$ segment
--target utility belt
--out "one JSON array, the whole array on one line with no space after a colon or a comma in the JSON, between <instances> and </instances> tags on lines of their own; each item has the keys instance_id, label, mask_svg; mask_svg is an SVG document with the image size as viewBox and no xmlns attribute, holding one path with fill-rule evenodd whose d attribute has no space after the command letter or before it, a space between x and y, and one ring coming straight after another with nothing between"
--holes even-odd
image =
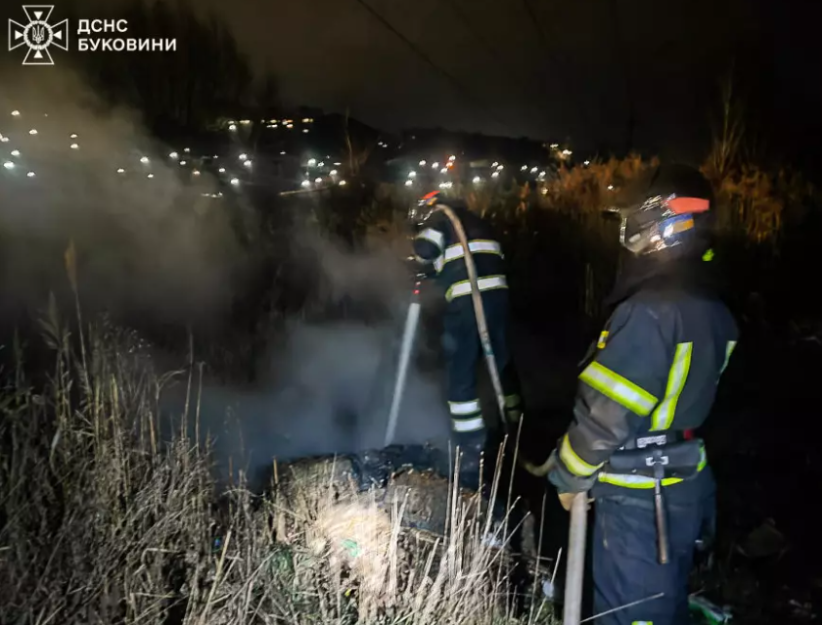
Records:
<instances>
[{"instance_id":1,"label":"utility belt","mask_svg":"<svg viewBox=\"0 0 822 625\"><path fill-rule=\"evenodd\" d=\"M692 430L651 433L632 440L614 453L599 475L600 481L630 488L653 488L659 562L664 565L669 561L668 546L667 517L662 486L680 482L696 477L706 464L706 459L703 440L693 437Z\"/></svg>"},{"instance_id":2,"label":"utility belt","mask_svg":"<svg viewBox=\"0 0 822 625\"><path fill-rule=\"evenodd\" d=\"M691 430L667 432L651 433L631 440L613 454L602 470L606 475L623 476L642 476L659 480L689 480L697 475L705 463L704 442L700 439L694 438Z\"/></svg>"}]
</instances>

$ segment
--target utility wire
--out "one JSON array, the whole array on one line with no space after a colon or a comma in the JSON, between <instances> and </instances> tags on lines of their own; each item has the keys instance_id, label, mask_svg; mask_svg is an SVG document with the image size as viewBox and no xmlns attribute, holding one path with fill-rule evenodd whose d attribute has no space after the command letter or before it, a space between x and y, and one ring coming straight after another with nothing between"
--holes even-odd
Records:
<instances>
[{"instance_id":1,"label":"utility wire","mask_svg":"<svg viewBox=\"0 0 822 625\"><path fill-rule=\"evenodd\" d=\"M557 74L562 82L567 95L574 100L576 110L582 119L584 126L591 128L590 120L587 114L584 104L570 87L570 84L563 72L557 67ZM537 33L538 39L547 56L551 55L547 36L538 19L529 0L522 0L522 3Z\"/></svg>"},{"instance_id":2,"label":"utility wire","mask_svg":"<svg viewBox=\"0 0 822 625\"><path fill-rule=\"evenodd\" d=\"M441 75L464 97L473 103L486 114L497 123L504 128L505 126L504 122L491 112L481 103L476 98L454 75L438 65L428 56L413 42L395 28L385 17L363 0L355 0L388 30L401 40L428 65Z\"/></svg>"}]
</instances>

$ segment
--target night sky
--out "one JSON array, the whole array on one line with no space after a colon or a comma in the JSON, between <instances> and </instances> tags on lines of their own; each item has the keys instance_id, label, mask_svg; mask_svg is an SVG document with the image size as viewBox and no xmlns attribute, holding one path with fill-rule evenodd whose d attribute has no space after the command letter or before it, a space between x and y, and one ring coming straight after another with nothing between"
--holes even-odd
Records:
<instances>
[{"instance_id":1,"label":"night sky","mask_svg":"<svg viewBox=\"0 0 822 625\"><path fill-rule=\"evenodd\" d=\"M270 70L278 77L284 101L343 112L348 106L355 117L388 131L411 126L437 126L496 134L571 141L578 150L640 148L657 153L696 156L709 137L711 116L719 113L718 86L733 64L749 113L773 151L806 148L809 136L819 133L822 101L819 66L820 0L606 0L570 2L547 0L230 0L199 0L194 4L225 18L259 70ZM454 80L431 67L361 5L367 3Z\"/></svg>"}]
</instances>

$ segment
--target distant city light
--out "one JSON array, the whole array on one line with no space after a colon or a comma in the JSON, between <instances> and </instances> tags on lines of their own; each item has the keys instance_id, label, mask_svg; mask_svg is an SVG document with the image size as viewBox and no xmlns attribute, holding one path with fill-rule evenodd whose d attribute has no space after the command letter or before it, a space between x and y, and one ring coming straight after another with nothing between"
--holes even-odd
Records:
<instances>
[{"instance_id":1,"label":"distant city light","mask_svg":"<svg viewBox=\"0 0 822 625\"><path fill-rule=\"evenodd\" d=\"M118 168L117 171L118 174L123 174L125 173L125 169L121 168Z\"/></svg>"},{"instance_id":2,"label":"distant city light","mask_svg":"<svg viewBox=\"0 0 822 625\"><path fill-rule=\"evenodd\" d=\"M551 150L552 149L556 149L560 146L558 145L560 144L554 143L550 145Z\"/></svg>"},{"instance_id":3,"label":"distant city light","mask_svg":"<svg viewBox=\"0 0 822 625\"><path fill-rule=\"evenodd\" d=\"M533 167L530 171L532 174L537 172L538 170L538 168L537 167Z\"/></svg>"},{"instance_id":4,"label":"distant city light","mask_svg":"<svg viewBox=\"0 0 822 625\"><path fill-rule=\"evenodd\" d=\"M409 186L409 187L413 185L413 181L409 179L405 182L405 186Z\"/></svg>"},{"instance_id":5,"label":"distant city light","mask_svg":"<svg viewBox=\"0 0 822 625\"><path fill-rule=\"evenodd\" d=\"M237 130L237 126L234 124L230 124L229 126L229 130L233 132L236 132Z\"/></svg>"},{"instance_id":6,"label":"distant city light","mask_svg":"<svg viewBox=\"0 0 822 625\"><path fill-rule=\"evenodd\" d=\"M169 158L173 160L177 160L179 158L179 154L175 151L176 152L172 152L169 154Z\"/></svg>"},{"instance_id":7,"label":"distant city light","mask_svg":"<svg viewBox=\"0 0 822 625\"><path fill-rule=\"evenodd\" d=\"M335 176L339 173L338 172L335 168L335 170L331 170L328 175Z\"/></svg>"},{"instance_id":8,"label":"distant city light","mask_svg":"<svg viewBox=\"0 0 822 625\"><path fill-rule=\"evenodd\" d=\"M447 168L442 168L440 172L440 173L445 174L449 171L448 170Z\"/></svg>"},{"instance_id":9,"label":"distant city light","mask_svg":"<svg viewBox=\"0 0 822 625\"><path fill-rule=\"evenodd\" d=\"M492 163L491 167L497 167L499 163L496 161Z\"/></svg>"},{"instance_id":10,"label":"distant city light","mask_svg":"<svg viewBox=\"0 0 822 625\"><path fill-rule=\"evenodd\" d=\"M76 134L71 134L70 137L70 139L77 139L78 137L78 135Z\"/></svg>"},{"instance_id":11,"label":"distant city light","mask_svg":"<svg viewBox=\"0 0 822 625\"><path fill-rule=\"evenodd\" d=\"M35 177L35 173L32 171L31 171L27 173L27 177L31 178Z\"/></svg>"},{"instance_id":12,"label":"distant city light","mask_svg":"<svg viewBox=\"0 0 822 625\"><path fill-rule=\"evenodd\" d=\"M218 171L219 173L224 174L226 171L227 170L223 167L220 167Z\"/></svg>"},{"instance_id":13,"label":"distant city light","mask_svg":"<svg viewBox=\"0 0 822 625\"><path fill-rule=\"evenodd\" d=\"M504 169L504 165L499 165L497 168L498 171L502 171Z\"/></svg>"},{"instance_id":14,"label":"distant city light","mask_svg":"<svg viewBox=\"0 0 822 625\"><path fill-rule=\"evenodd\" d=\"M311 183L310 182L309 180L303 180L301 184L301 186L305 188L309 187Z\"/></svg>"},{"instance_id":15,"label":"distant city light","mask_svg":"<svg viewBox=\"0 0 822 625\"><path fill-rule=\"evenodd\" d=\"M347 182L345 180L341 180L339 183L340 186L346 186Z\"/></svg>"},{"instance_id":16,"label":"distant city light","mask_svg":"<svg viewBox=\"0 0 822 625\"><path fill-rule=\"evenodd\" d=\"M492 178L497 178L499 177L499 173L500 172L496 171L492 173Z\"/></svg>"},{"instance_id":17,"label":"distant city light","mask_svg":"<svg viewBox=\"0 0 822 625\"><path fill-rule=\"evenodd\" d=\"M317 177L314 182L317 184L321 184L322 183L322 179L321 177Z\"/></svg>"},{"instance_id":18,"label":"distant city light","mask_svg":"<svg viewBox=\"0 0 822 625\"><path fill-rule=\"evenodd\" d=\"M247 160L247 154L243 153L239 155L239 160L243 161Z\"/></svg>"},{"instance_id":19,"label":"distant city light","mask_svg":"<svg viewBox=\"0 0 822 625\"><path fill-rule=\"evenodd\" d=\"M149 164L150 160L148 157L144 156L139 160L144 164Z\"/></svg>"},{"instance_id":20,"label":"distant city light","mask_svg":"<svg viewBox=\"0 0 822 625\"><path fill-rule=\"evenodd\" d=\"M11 153L12 156L15 157L19 157L20 155L20 151L18 150L13 150Z\"/></svg>"},{"instance_id":21,"label":"distant city light","mask_svg":"<svg viewBox=\"0 0 822 625\"><path fill-rule=\"evenodd\" d=\"M77 143L72 143L74 144L71 144L70 148L74 150L79 150L79 146L80 147Z\"/></svg>"},{"instance_id":22,"label":"distant city light","mask_svg":"<svg viewBox=\"0 0 822 625\"><path fill-rule=\"evenodd\" d=\"M478 184L482 182L482 181L481 177L477 176L473 178L473 182L474 184Z\"/></svg>"},{"instance_id":23,"label":"distant city light","mask_svg":"<svg viewBox=\"0 0 822 625\"><path fill-rule=\"evenodd\" d=\"M323 161L320 162L316 165L321 168L325 166L325 162Z\"/></svg>"},{"instance_id":24,"label":"distant city light","mask_svg":"<svg viewBox=\"0 0 822 625\"><path fill-rule=\"evenodd\" d=\"M286 152L285 151L281 151L280 154L281 155L286 155Z\"/></svg>"},{"instance_id":25,"label":"distant city light","mask_svg":"<svg viewBox=\"0 0 822 625\"><path fill-rule=\"evenodd\" d=\"M287 127L289 129L293 129L293 124L287 124L286 128Z\"/></svg>"},{"instance_id":26,"label":"distant city light","mask_svg":"<svg viewBox=\"0 0 822 625\"><path fill-rule=\"evenodd\" d=\"M187 163L188 162L184 160L179 162L180 166L185 166Z\"/></svg>"},{"instance_id":27,"label":"distant city light","mask_svg":"<svg viewBox=\"0 0 822 625\"><path fill-rule=\"evenodd\" d=\"M0 142L6 143L9 142L9 138L4 136L0 135Z\"/></svg>"},{"instance_id":28,"label":"distant city light","mask_svg":"<svg viewBox=\"0 0 822 625\"><path fill-rule=\"evenodd\" d=\"M614 188L614 186L612 185L608 185L607 189L609 190L613 190Z\"/></svg>"},{"instance_id":29,"label":"distant city light","mask_svg":"<svg viewBox=\"0 0 822 625\"><path fill-rule=\"evenodd\" d=\"M248 125L252 122L249 120L245 119L240 121L240 124L244 125Z\"/></svg>"},{"instance_id":30,"label":"distant city light","mask_svg":"<svg viewBox=\"0 0 822 625\"><path fill-rule=\"evenodd\" d=\"M39 132L35 129L31 129L29 132L30 135L37 135L38 133Z\"/></svg>"},{"instance_id":31,"label":"distant city light","mask_svg":"<svg viewBox=\"0 0 822 625\"><path fill-rule=\"evenodd\" d=\"M529 168L528 167L527 165L524 165L521 167L521 171L525 171Z\"/></svg>"},{"instance_id":32,"label":"distant city light","mask_svg":"<svg viewBox=\"0 0 822 625\"><path fill-rule=\"evenodd\" d=\"M195 170L192 171L192 175L196 176L200 176L201 174L201 172L200 171L195 169Z\"/></svg>"},{"instance_id":33,"label":"distant city light","mask_svg":"<svg viewBox=\"0 0 822 625\"><path fill-rule=\"evenodd\" d=\"M149 173L147 176L147 178L152 179L154 178L154 174L153 173Z\"/></svg>"},{"instance_id":34,"label":"distant city light","mask_svg":"<svg viewBox=\"0 0 822 625\"><path fill-rule=\"evenodd\" d=\"M434 162L432 165L432 169L436 169L439 168L439 162Z\"/></svg>"},{"instance_id":35,"label":"distant city light","mask_svg":"<svg viewBox=\"0 0 822 625\"><path fill-rule=\"evenodd\" d=\"M544 178L546 176L546 172L545 171L541 171L539 174L540 179L541 178Z\"/></svg>"},{"instance_id":36,"label":"distant city light","mask_svg":"<svg viewBox=\"0 0 822 625\"><path fill-rule=\"evenodd\" d=\"M184 152L186 153L190 153L190 148L186 147L185 149L184 147Z\"/></svg>"},{"instance_id":37,"label":"distant city light","mask_svg":"<svg viewBox=\"0 0 822 625\"><path fill-rule=\"evenodd\" d=\"M562 151L562 153L564 156L568 156L572 155L572 151L567 149L566 149Z\"/></svg>"},{"instance_id":38,"label":"distant city light","mask_svg":"<svg viewBox=\"0 0 822 625\"><path fill-rule=\"evenodd\" d=\"M17 110L15 110L11 112L12 117L13 116L16 117L20 116L20 112Z\"/></svg>"},{"instance_id":39,"label":"distant city light","mask_svg":"<svg viewBox=\"0 0 822 625\"><path fill-rule=\"evenodd\" d=\"M427 161L425 160L420 160L419 162L419 166L425 166L427 163Z\"/></svg>"},{"instance_id":40,"label":"distant city light","mask_svg":"<svg viewBox=\"0 0 822 625\"><path fill-rule=\"evenodd\" d=\"M417 175L416 171L410 171L408 174L408 178L415 178Z\"/></svg>"},{"instance_id":41,"label":"distant city light","mask_svg":"<svg viewBox=\"0 0 822 625\"><path fill-rule=\"evenodd\" d=\"M456 160L456 156L455 155L451 155L449 158L449 161L454 161Z\"/></svg>"},{"instance_id":42,"label":"distant city light","mask_svg":"<svg viewBox=\"0 0 822 625\"><path fill-rule=\"evenodd\" d=\"M303 129L302 133L303 132L305 134L309 133L309 129Z\"/></svg>"},{"instance_id":43,"label":"distant city light","mask_svg":"<svg viewBox=\"0 0 822 625\"><path fill-rule=\"evenodd\" d=\"M5 162L4 163L4 167L9 170L10 170L14 169L15 165L13 162L7 161Z\"/></svg>"},{"instance_id":44,"label":"distant city light","mask_svg":"<svg viewBox=\"0 0 822 625\"><path fill-rule=\"evenodd\" d=\"M584 163L585 166L589 166L590 165L590 161L589 160L585 160Z\"/></svg>"},{"instance_id":45,"label":"distant city light","mask_svg":"<svg viewBox=\"0 0 822 625\"><path fill-rule=\"evenodd\" d=\"M251 160L247 160L243 163L246 168L251 168L253 163L252 162Z\"/></svg>"},{"instance_id":46,"label":"distant city light","mask_svg":"<svg viewBox=\"0 0 822 625\"><path fill-rule=\"evenodd\" d=\"M317 162L315 158L314 160L313 158L308 160L308 165L309 167L313 167L316 166Z\"/></svg>"},{"instance_id":47,"label":"distant city light","mask_svg":"<svg viewBox=\"0 0 822 625\"><path fill-rule=\"evenodd\" d=\"M232 178L230 182L230 184L234 186L238 186L240 184L240 180L237 178Z\"/></svg>"}]
</instances>

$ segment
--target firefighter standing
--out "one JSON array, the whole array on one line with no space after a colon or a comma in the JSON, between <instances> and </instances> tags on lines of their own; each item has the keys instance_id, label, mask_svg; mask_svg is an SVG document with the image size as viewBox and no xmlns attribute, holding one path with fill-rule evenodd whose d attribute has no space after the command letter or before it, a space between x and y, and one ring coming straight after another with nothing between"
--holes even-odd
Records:
<instances>
[{"instance_id":1,"label":"firefighter standing","mask_svg":"<svg viewBox=\"0 0 822 625\"><path fill-rule=\"evenodd\" d=\"M630 252L609 302L615 307L580 376L573 422L553 453L556 464L548 478L558 489L561 502L567 510L574 493L590 490L596 504L593 549L594 612L598 614L639 601L638 605L598 618L600 625L684 625L688 623L688 580L696 545L706 528L713 528L715 486L702 442L692 432L704 423L714 401L718 381L737 342L737 327L727 307L716 297L709 273L711 254L708 235L712 196L709 183L696 169L675 165L656 169L639 205L622 210L621 243ZM663 592L663 597L641 602Z\"/></svg>"},{"instance_id":2,"label":"firefighter standing","mask_svg":"<svg viewBox=\"0 0 822 625\"><path fill-rule=\"evenodd\" d=\"M451 222L444 212L436 210L438 205L445 204L440 192L433 192L421 199L408 216L417 233L413 242L416 262L422 265L426 274L435 276L436 283L444 290L446 302L443 343L446 360L448 403L454 437L462 452L459 480L463 487L478 490L484 485L480 475L480 459L486 443L486 423L483 417L477 387L477 367L483 355L472 298L472 290L464 257L464 251ZM509 303L502 248L492 235L491 226L457 199L446 203L462 223L477 271L478 286L481 293L492 347L505 395L506 417L510 422L517 422L521 415L521 404L507 339Z\"/></svg>"}]
</instances>

